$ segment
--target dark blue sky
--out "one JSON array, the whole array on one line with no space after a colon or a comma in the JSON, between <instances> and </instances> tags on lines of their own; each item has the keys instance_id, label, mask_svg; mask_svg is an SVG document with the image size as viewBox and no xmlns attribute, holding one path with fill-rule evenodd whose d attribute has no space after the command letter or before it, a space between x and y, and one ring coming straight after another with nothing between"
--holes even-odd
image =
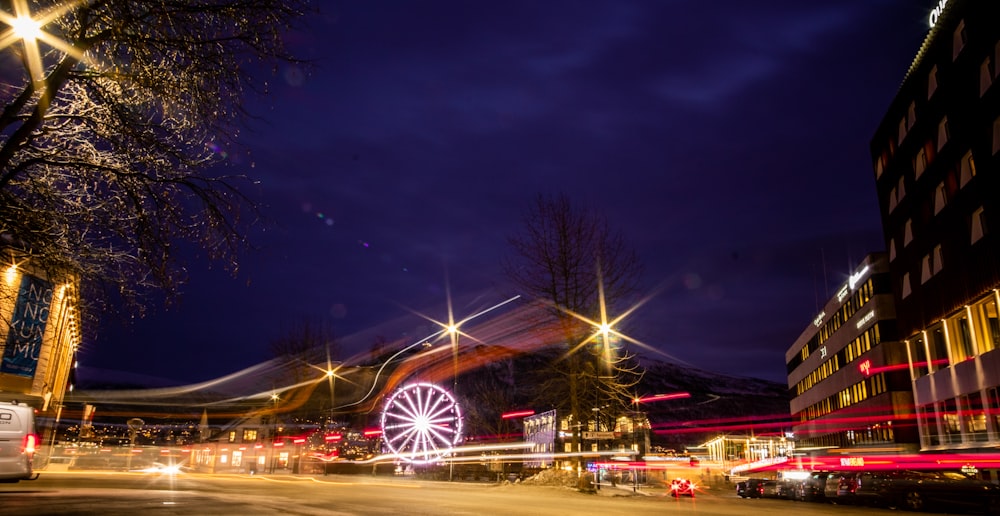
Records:
<instances>
[{"instance_id":1,"label":"dark blue sky","mask_svg":"<svg viewBox=\"0 0 1000 516\"><path fill-rule=\"evenodd\" d=\"M446 318L446 282L455 298L458 317L506 296L500 261L528 203L539 193L567 194L574 202L600 210L631 241L644 265L643 293L657 294L622 325L624 332L690 365L715 372L785 381L784 353L864 254L883 247L868 143L927 32L927 15L937 0L818 0L814 1L658 0L654 1L480 2L321 2L322 14L288 39L297 54L316 60L313 71L283 67L267 104L250 106L263 119L241 136L251 153L231 152L234 169L257 179L267 229L250 235L258 250L245 255L236 278L202 260L191 262L192 277L179 304L127 326L112 321L85 345L80 364L192 382L213 378L270 358L267 344L304 318L330 318L337 334L345 337L345 354L366 349L375 333L393 339L406 332L419 339L421 320L403 307Z\"/></svg>"}]
</instances>

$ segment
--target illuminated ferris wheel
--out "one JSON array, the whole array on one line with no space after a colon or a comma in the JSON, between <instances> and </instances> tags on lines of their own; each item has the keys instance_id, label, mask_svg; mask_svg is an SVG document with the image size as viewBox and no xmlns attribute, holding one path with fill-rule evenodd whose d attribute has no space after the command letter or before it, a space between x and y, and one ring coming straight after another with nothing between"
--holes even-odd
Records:
<instances>
[{"instance_id":1,"label":"illuminated ferris wheel","mask_svg":"<svg viewBox=\"0 0 1000 516\"><path fill-rule=\"evenodd\" d=\"M449 454L452 449L461 440L462 422L460 407L450 393L441 387L427 383L418 383L405 386L397 390L387 401L382 414L381 423L383 440L388 448L402 460L418 464L432 463Z\"/></svg>"}]
</instances>

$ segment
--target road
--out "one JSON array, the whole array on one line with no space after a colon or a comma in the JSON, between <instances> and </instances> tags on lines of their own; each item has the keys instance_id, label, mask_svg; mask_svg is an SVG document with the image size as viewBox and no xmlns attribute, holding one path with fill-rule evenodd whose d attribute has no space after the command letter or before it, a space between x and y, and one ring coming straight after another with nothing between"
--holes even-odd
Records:
<instances>
[{"instance_id":1,"label":"road","mask_svg":"<svg viewBox=\"0 0 1000 516\"><path fill-rule=\"evenodd\" d=\"M0 511L5 515L169 515L234 514L243 516L260 514L305 515L570 515L661 515L665 514L738 516L773 513L777 514L818 515L900 514L894 511L775 500L742 500L730 491L701 493L695 499L665 497L662 489L644 494L635 494L629 489L604 488L597 494L587 494L561 487L462 483L421 481L408 478L353 476L232 475L89 472L49 472L34 481L0 485Z\"/></svg>"}]
</instances>

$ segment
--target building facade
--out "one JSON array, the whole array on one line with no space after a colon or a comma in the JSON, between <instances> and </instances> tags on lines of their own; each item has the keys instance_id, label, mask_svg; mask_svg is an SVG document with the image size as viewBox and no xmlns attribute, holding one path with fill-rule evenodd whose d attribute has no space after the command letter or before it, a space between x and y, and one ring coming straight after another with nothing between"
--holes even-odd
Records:
<instances>
[{"instance_id":1,"label":"building facade","mask_svg":"<svg viewBox=\"0 0 1000 516\"><path fill-rule=\"evenodd\" d=\"M1000 326L997 311L1000 276L1000 88L1000 2L977 0L939 0L928 16L929 32L870 144L899 332L906 351L906 362L919 422L919 441L921 450L968 449L1000 446Z\"/></svg>"},{"instance_id":2,"label":"building facade","mask_svg":"<svg viewBox=\"0 0 1000 516\"><path fill-rule=\"evenodd\" d=\"M78 311L75 281L56 278L32 267L30 260L7 249L9 259L0 282L0 371L0 393L5 399L26 403L39 410L42 416L53 416L61 405L69 383L71 371L80 339Z\"/></svg>"},{"instance_id":3,"label":"building facade","mask_svg":"<svg viewBox=\"0 0 1000 516\"><path fill-rule=\"evenodd\" d=\"M915 450L917 439L905 348L899 341L890 279L888 259L885 253L875 253L866 257L785 354L794 434L799 449L836 449L847 450L874 449L900 451Z\"/></svg>"}]
</instances>

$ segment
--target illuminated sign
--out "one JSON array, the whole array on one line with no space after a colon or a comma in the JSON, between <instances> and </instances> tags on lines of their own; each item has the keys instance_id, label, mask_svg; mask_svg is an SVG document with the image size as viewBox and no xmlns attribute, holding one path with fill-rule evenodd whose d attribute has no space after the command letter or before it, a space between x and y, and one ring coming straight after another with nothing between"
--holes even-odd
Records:
<instances>
[{"instance_id":1,"label":"illuminated sign","mask_svg":"<svg viewBox=\"0 0 1000 516\"><path fill-rule=\"evenodd\" d=\"M853 274L849 277L848 284L851 290L855 289L859 281L864 278L867 274L869 270L869 266L865 265L861 270Z\"/></svg>"},{"instance_id":2,"label":"illuminated sign","mask_svg":"<svg viewBox=\"0 0 1000 516\"><path fill-rule=\"evenodd\" d=\"M813 322L814 326L819 327L822 325L823 320L826 316L825 312L821 312L814 320Z\"/></svg>"},{"instance_id":3,"label":"illuminated sign","mask_svg":"<svg viewBox=\"0 0 1000 516\"><path fill-rule=\"evenodd\" d=\"M824 346L820 348L821 358L824 359L826 358L827 354L827 350L826 346Z\"/></svg>"},{"instance_id":4,"label":"illuminated sign","mask_svg":"<svg viewBox=\"0 0 1000 516\"><path fill-rule=\"evenodd\" d=\"M838 291L837 296L838 302L842 302L846 299L850 292L849 287L849 285L845 285Z\"/></svg>"},{"instance_id":5,"label":"illuminated sign","mask_svg":"<svg viewBox=\"0 0 1000 516\"><path fill-rule=\"evenodd\" d=\"M865 376L869 376L870 374L872 363L871 365L871 360L865 360L859 364L859 369Z\"/></svg>"},{"instance_id":6,"label":"illuminated sign","mask_svg":"<svg viewBox=\"0 0 1000 516\"><path fill-rule=\"evenodd\" d=\"M938 4L935 8L931 10L929 17L929 25L932 29L934 27L942 14L948 0L938 0Z\"/></svg>"},{"instance_id":7,"label":"illuminated sign","mask_svg":"<svg viewBox=\"0 0 1000 516\"><path fill-rule=\"evenodd\" d=\"M874 309L863 316L856 324L856 328L860 330L864 326L875 318L875 314Z\"/></svg>"},{"instance_id":8,"label":"illuminated sign","mask_svg":"<svg viewBox=\"0 0 1000 516\"><path fill-rule=\"evenodd\" d=\"M864 457L845 457L840 459L840 466L864 467L865 464Z\"/></svg>"}]
</instances>

